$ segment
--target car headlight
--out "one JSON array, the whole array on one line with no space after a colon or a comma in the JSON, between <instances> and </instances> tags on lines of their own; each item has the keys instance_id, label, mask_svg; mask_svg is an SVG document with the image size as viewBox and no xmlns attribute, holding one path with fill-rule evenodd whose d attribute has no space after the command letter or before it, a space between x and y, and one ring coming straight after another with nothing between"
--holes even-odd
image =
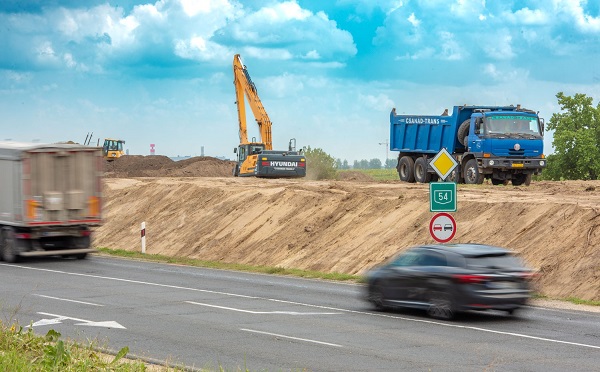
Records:
<instances>
[{"instance_id":1,"label":"car headlight","mask_svg":"<svg viewBox=\"0 0 600 372\"><path fill-rule=\"evenodd\" d=\"M489 160L488 164L491 166L493 166L495 163L495 161L493 160Z\"/></svg>"},{"instance_id":2,"label":"car headlight","mask_svg":"<svg viewBox=\"0 0 600 372\"><path fill-rule=\"evenodd\" d=\"M545 166L545 161L543 160L542 159L539 163L540 166Z\"/></svg>"}]
</instances>

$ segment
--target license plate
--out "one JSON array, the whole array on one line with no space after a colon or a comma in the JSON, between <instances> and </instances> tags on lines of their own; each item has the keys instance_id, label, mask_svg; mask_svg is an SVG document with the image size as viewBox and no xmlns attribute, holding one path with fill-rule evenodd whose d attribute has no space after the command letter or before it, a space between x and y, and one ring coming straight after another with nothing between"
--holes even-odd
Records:
<instances>
[{"instance_id":1,"label":"license plate","mask_svg":"<svg viewBox=\"0 0 600 372\"><path fill-rule=\"evenodd\" d=\"M515 282L505 281L499 281L497 282L489 282L487 286L492 289L511 289L518 288L519 284Z\"/></svg>"},{"instance_id":2,"label":"license plate","mask_svg":"<svg viewBox=\"0 0 600 372\"><path fill-rule=\"evenodd\" d=\"M517 168L523 168L524 165L522 164L517 163L513 163L512 166L512 167Z\"/></svg>"}]
</instances>

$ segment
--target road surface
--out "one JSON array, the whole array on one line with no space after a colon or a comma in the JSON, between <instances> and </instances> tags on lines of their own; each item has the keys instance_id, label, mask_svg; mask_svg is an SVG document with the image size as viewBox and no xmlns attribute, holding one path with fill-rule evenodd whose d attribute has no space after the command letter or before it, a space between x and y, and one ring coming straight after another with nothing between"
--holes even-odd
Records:
<instances>
[{"instance_id":1,"label":"road surface","mask_svg":"<svg viewBox=\"0 0 600 372\"><path fill-rule=\"evenodd\" d=\"M99 345L115 351L127 345L132 356L184 365L192 369L259 370L366 371L431 370L479 371L483 370L588 371L597 369L600 364L600 313L532 307L526 308L515 318L500 312L467 314L452 322L432 320L419 312L399 311L384 313L374 311L362 298L362 285L143 262L94 255L85 261L48 258L12 264L0 263L2 321L16 320L23 326L30 325L41 335L53 328L67 338L84 341L95 338Z\"/></svg>"}]
</instances>

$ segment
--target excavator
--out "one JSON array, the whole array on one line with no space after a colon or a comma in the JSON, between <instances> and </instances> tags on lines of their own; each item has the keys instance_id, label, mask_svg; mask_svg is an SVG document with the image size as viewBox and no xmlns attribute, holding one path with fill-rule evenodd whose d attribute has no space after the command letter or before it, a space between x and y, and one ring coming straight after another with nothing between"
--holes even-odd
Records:
<instances>
[{"instance_id":1,"label":"excavator","mask_svg":"<svg viewBox=\"0 0 600 372\"><path fill-rule=\"evenodd\" d=\"M291 138L287 151L272 150L272 123L260 99L255 85L252 81L246 67L242 62L240 54L235 54L233 61L233 70L238 114L240 145L233 150L237 155L237 161L233 171L233 176L250 176L268 178L297 178L306 176L306 160L301 151L296 151L296 140ZM245 97L247 97L250 108L258 125L260 137L258 142L254 136L249 142L247 130Z\"/></svg>"}]
</instances>

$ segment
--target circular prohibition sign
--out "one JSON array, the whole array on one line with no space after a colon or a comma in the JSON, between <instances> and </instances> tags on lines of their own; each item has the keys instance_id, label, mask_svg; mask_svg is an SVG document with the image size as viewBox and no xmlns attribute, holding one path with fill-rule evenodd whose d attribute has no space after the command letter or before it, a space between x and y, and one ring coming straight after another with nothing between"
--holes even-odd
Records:
<instances>
[{"instance_id":1,"label":"circular prohibition sign","mask_svg":"<svg viewBox=\"0 0 600 372\"><path fill-rule=\"evenodd\" d=\"M453 239L456 233L456 222L454 218L450 214L443 212L434 215L431 220L429 226L429 231L434 240L440 243L444 243L448 242Z\"/></svg>"}]
</instances>

